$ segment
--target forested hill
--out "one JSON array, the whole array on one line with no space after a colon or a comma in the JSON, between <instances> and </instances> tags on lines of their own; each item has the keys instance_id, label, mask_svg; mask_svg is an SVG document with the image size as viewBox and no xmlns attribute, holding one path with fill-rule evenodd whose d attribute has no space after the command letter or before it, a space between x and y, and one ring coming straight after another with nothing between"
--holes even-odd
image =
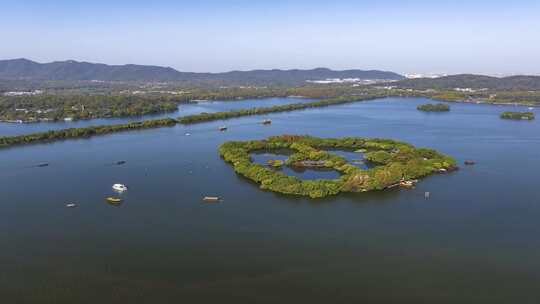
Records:
<instances>
[{"instance_id":1,"label":"forested hill","mask_svg":"<svg viewBox=\"0 0 540 304\"><path fill-rule=\"evenodd\" d=\"M436 78L429 78L407 79L392 83L392 86L396 86L400 88L421 89L446 89L463 88L480 89L485 88L493 90L540 90L540 76L526 76L522 75L518 76L502 77L502 78L480 75L460 74Z\"/></svg>"},{"instance_id":2,"label":"forested hill","mask_svg":"<svg viewBox=\"0 0 540 304\"><path fill-rule=\"evenodd\" d=\"M71 60L46 63L39 63L25 59L15 59L13 60L0 60L0 79L8 80L71 81L97 80L102 81L139 81L143 82L158 81L172 81L193 84L203 83L225 85L296 85L303 84L308 80L324 80L330 78L349 78L395 80L405 79L401 75L391 72L372 70L367 71L361 70L354 70L336 71L324 68L320 68L308 70L266 70L236 71L221 73L203 73L181 72L169 67L138 65L110 65L75 61Z\"/></svg>"}]
</instances>

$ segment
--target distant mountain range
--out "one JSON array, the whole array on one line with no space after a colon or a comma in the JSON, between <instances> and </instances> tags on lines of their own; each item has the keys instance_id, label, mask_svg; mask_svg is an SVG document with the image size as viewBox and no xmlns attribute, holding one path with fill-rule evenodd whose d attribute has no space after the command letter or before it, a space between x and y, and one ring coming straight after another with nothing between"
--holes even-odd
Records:
<instances>
[{"instance_id":1,"label":"distant mountain range","mask_svg":"<svg viewBox=\"0 0 540 304\"><path fill-rule=\"evenodd\" d=\"M407 79L392 83L392 86L396 86L400 88L421 89L446 89L463 88L480 89L485 88L495 90L540 90L540 76L523 76L525 75L504 77L501 78L481 75L463 74L454 75L436 78L427 78Z\"/></svg>"},{"instance_id":2,"label":"distant mountain range","mask_svg":"<svg viewBox=\"0 0 540 304\"><path fill-rule=\"evenodd\" d=\"M392 72L373 70L352 70L336 71L325 68L319 68L308 70L268 70L234 71L222 73L203 73L181 72L169 67L138 65L112 65L74 61L70 60L47 63L39 63L26 59L14 59L12 60L0 60L0 79L9 80L54 81L85 81L94 80L103 81L180 82L196 84L201 83L224 85L297 85L304 84L309 80L316 81L337 78L342 79L347 78L391 80L400 80L406 77Z\"/></svg>"}]
</instances>

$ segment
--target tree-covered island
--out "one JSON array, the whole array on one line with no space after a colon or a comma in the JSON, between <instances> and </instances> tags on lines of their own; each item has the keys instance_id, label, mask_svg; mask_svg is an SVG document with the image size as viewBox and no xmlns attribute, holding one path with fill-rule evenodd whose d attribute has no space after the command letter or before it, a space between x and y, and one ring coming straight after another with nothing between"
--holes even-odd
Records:
<instances>
[{"instance_id":1,"label":"tree-covered island","mask_svg":"<svg viewBox=\"0 0 540 304\"><path fill-rule=\"evenodd\" d=\"M445 172L456 168L456 163L454 159L431 149L417 148L407 143L386 139L374 139L355 137L333 138L320 138L308 136L288 135L270 137L263 140L241 141L232 141L226 142L220 146L219 152L225 161L232 164L236 172L259 184L261 189L268 190L284 194L307 196L311 198L320 198L335 195L341 192L361 192L384 189L397 185L401 182L426 176L436 172ZM289 176L271 166L266 166L252 162L250 152L264 150L269 151L277 149L290 149L295 152L284 162L286 166L322 167L333 169L340 173L341 177L337 179L304 180L293 176ZM346 159L326 150L355 150L366 149L365 159L375 166L369 169L362 169L349 163Z\"/></svg>"},{"instance_id":2,"label":"tree-covered island","mask_svg":"<svg viewBox=\"0 0 540 304\"><path fill-rule=\"evenodd\" d=\"M445 112L450 111L450 108L448 104L442 103L438 103L434 104L429 103L427 104L418 105L417 107L417 110L421 111L432 112Z\"/></svg>"},{"instance_id":3,"label":"tree-covered island","mask_svg":"<svg viewBox=\"0 0 540 304\"><path fill-rule=\"evenodd\" d=\"M508 111L500 114L500 118L504 119L521 120L531 120L535 119L535 114L532 112L512 112Z\"/></svg>"}]
</instances>

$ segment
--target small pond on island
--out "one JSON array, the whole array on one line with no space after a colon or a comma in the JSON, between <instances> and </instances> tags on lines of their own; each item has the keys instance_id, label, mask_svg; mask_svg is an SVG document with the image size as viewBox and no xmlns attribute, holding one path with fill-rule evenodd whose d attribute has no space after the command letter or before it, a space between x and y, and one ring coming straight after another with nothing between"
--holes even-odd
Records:
<instances>
[{"instance_id":1,"label":"small pond on island","mask_svg":"<svg viewBox=\"0 0 540 304\"><path fill-rule=\"evenodd\" d=\"M316 179L336 179L340 177L340 173L332 169L324 168L315 168L299 167L283 165L279 168L273 168L276 170L283 172L284 174L297 177L301 179L311 180ZM278 151L266 152L262 151L260 152L255 152L251 154L252 161L266 166L269 160L280 160L285 162L290 154L290 152L287 154L281 154L287 152L283 151Z\"/></svg>"}]
</instances>

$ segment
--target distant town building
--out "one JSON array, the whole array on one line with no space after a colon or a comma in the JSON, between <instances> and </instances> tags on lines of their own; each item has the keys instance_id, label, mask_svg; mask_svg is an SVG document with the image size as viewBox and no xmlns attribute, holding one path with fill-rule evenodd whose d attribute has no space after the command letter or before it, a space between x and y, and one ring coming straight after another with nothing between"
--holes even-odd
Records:
<instances>
[{"instance_id":1,"label":"distant town building","mask_svg":"<svg viewBox=\"0 0 540 304\"><path fill-rule=\"evenodd\" d=\"M28 96L39 95L43 93L43 91L41 90L35 90L33 91L12 91L3 93L4 96Z\"/></svg>"}]
</instances>

